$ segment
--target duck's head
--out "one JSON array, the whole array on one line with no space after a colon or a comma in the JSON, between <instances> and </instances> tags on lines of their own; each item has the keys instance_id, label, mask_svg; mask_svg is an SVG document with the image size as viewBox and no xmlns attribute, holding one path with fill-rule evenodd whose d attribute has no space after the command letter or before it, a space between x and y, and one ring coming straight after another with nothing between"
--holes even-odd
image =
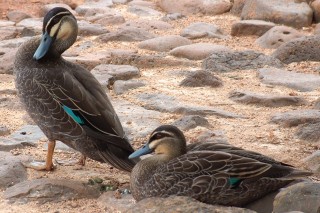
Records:
<instances>
[{"instance_id":1,"label":"duck's head","mask_svg":"<svg viewBox=\"0 0 320 213\"><path fill-rule=\"evenodd\" d=\"M183 133L177 127L170 125L162 125L153 131L153 132L150 136L148 143L144 145L144 146L133 153L129 156L129 159L135 158L144 155L154 152L155 154L160 156L160 155L169 160L184 154L186 153L186 140Z\"/></svg>"},{"instance_id":2,"label":"duck's head","mask_svg":"<svg viewBox=\"0 0 320 213\"><path fill-rule=\"evenodd\" d=\"M76 40L78 32L78 27L76 19L69 10L62 7L55 7L48 12L44 18L42 32L43 32L40 44L35 52L33 57L35 60L39 60L46 56L50 54L52 55L59 56L73 44Z\"/></svg>"}]
</instances>

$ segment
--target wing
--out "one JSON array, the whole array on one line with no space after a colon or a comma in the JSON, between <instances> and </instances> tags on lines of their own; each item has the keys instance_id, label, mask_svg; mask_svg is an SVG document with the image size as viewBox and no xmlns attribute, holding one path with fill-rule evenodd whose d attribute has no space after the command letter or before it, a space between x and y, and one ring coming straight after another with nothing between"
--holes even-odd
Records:
<instances>
[{"instance_id":1,"label":"wing","mask_svg":"<svg viewBox=\"0 0 320 213\"><path fill-rule=\"evenodd\" d=\"M113 107L104 90L92 74L80 66L68 63L68 65L73 67L66 67L71 72L64 72L59 76L55 77L54 84L50 91L52 95L61 105L66 112L77 122L82 125L84 124L90 127L85 129L86 132L94 137L97 137L101 139L106 138L102 141L107 141L119 147L121 147L129 151L134 151L126 139L124 131L117 115ZM109 137L109 140L105 139ZM94 131L87 131L92 130Z\"/></svg>"},{"instance_id":2,"label":"wing","mask_svg":"<svg viewBox=\"0 0 320 213\"><path fill-rule=\"evenodd\" d=\"M259 162L253 159L243 157L223 152L207 151L195 151L176 158L165 164L157 168L152 177L146 182L146 189L153 195L170 195L174 194L179 195L186 195L188 196L197 194L200 195L206 193L211 193L216 190L218 192L225 187L229 188L243 180L257 177L266 172L270 169L271 165Z\"/></svg>"},{"instance_id":3,"label":"wing","mask_svg":"<svg viewBox=\"0 0 320 213\"><path fill-rule=\"evenodd\" d=\"M189 144L187 147L187 151L220 151L245 157L254 159L261 162L271 164L277 164L285 166L289 166L292 167L291 165L287 164L277 161L274 159L259 153L252 151L233 146L231 144L215 142L211 142L207 143L208 142L205 142L201 143L197 143Z\"/></svg>"}]
</instances>

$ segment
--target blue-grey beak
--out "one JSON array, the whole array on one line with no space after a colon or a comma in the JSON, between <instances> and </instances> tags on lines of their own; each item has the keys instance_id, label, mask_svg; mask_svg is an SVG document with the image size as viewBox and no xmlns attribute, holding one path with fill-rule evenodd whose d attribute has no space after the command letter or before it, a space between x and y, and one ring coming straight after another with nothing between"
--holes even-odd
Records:
<instances>
[{"instance_id":1,"label":"blue-grey beak","mask_svg":"<svg viewBox=\"0 0 320 213\"><path fill-rule=\"evenodd\" d=\"M151 153L153 150L149 148L149 145L147 144L145 145L141 148L137 150L128 157L130 159L136 158L141 156L144 155Z\"/></svg>"},{"instance_id":2,"label":"blue-grey beak","mask_svg":"<svg viewBox=\"0 0 320 213\"><path fill-rule=\"evenodd\" d=\"M42 35L41 42L39 46L33 56L34 59L38 60L44 57L50 48L53 41L53 38L46 32Z\"/></svg>"}]
</instances>

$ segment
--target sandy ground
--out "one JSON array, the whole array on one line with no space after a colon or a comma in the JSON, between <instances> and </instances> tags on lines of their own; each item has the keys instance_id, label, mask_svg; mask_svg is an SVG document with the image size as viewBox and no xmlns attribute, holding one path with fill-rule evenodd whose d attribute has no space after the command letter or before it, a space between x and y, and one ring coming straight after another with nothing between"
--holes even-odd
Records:
<instances>
[{"instance_id":1,"label":"sandy ground","mask_svg":"<svg viewBox=\"0 0 320 213\"><path fill-rule=\"evenodd\" d=\"M196 70L200 67L180 67L145 69L141 69L141 80L148 82L147 86L131 91L123 95L116 96L111 92L111 100L124 99L136 104L141 105L134 97L138 94L144 92L157 92L175 96L178 101L191 102L200 106L207 105L246 116L249 119L230 119L213 116L207 116L212 130L223 130L230 144L263 153L276 159L291 164L300 168L304 166L301 160L320 148L320 144L313 144L295 139L294 134L297 128L282 128L275 124L269 123L270 117L276 113L299 109L312 108L313 103L320 95L320 89L303 93L283 87L275 87L262 84L257 77L257 70L251 70L219 74L218 76L224 82L224 86L220 88L187 88L179 87L179 84L184 77L170 74L174 70ZM86 167L72 166L58 166L54 172L39 172L28 169L28 178L32 179L44 177L55 178L65 178L86 181L90 178L98 176L108 180L117 179L122 185L127 185L129 181L128 174L115 170L108 165L88 160ZM305 98L310 102L309 106L295 107L269 108L238 104L228 99L228 94L235 90L244 90L259 93L285 95L296 94ZM19 212L23 209L27 212L101 212L101 209L97 208L96 201L85 199L56 203L49 203L42 205L31 203L20 205L9 204L0 197L0 212ZM159 35L172 34L179 34L182 29L191 23L199 21L213 23L220 27L226 34L230 34L232 23L240 18L228 14L211 17L207 16L194 16L170 22L175 28L169 32L155 32ZM16 95L0 95L0 98L6 98L13 99L15 104L11 105L0 104L0 124L7 126L11 132L26 124L25 119L26 113L20 106ZM257 37L231 37L227 40L215 39L200 39L195 41L225 45L235 50L242 50L253 49L269 55L272 51L260 48L254 42ZM29 13L34 16L38 16L40 6L46 3L57 2L52 0L40 1L34 0L30 1L24 0L17 1L9 0L1 0L0 5L0 14L4 20L7 10L21 10ZM92 52L103 49L135 49L141 54L156 54L150 51L138 49L135 42L111 42L104 44L95 43L94 47L85 52ZM320 62L302 62L289 64L286 69L306 73L319 74ZM28 148L11 151L15 154L25 154L31 156L35 159L45 159L46 151L41 148ZM0 90L7 89L14 89L13 76L9 75L0 75ZM57 151L53 157L58 160L76 159L81 155ZM116 4L115 8L121 11L125 16L126 20L139 18L126 12L126 6ZM192 141L195 136L203 131L203 128L197 128L185 133L188 140ZM180 115L164 114L162 124L169 123L180 117ZM302 29L307 35L313 33L313 27ZM138 148L145 139L140 139L133 144ZM95 38L87 37L78 42L78 44ZM46 143L45 139L39 143ZM114 26L107 29L113 30Z\"/></svg>"}]
</instances>

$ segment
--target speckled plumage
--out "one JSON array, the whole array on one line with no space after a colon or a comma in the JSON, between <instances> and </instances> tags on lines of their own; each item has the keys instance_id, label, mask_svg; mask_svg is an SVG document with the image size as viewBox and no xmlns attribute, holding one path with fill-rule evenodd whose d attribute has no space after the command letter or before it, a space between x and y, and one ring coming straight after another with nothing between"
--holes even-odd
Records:
<instances>
[{"instance_id":1,"label":"speckled plumage","mask_svg":"<svg viewBox=\"0 0 320 213\"><path fill-rule=\"evenodd\" d=\"M247 151L227 144L217 143L208 143L192 144L186 147L186 141L181 131L174 127L166 125L155 130L147 144L157 153L153 156L145 159L141 161L133 168L131 176L131 188L133 196L137 201L149 197L167 197L171 195L189 196L205 203L233 206L243 206L269 193L287 185L296 178L311 174L308 172L297 170L290 166L276 161L273 159L258 153ZM183 152L175 149L188 150ZM171 133L166 136L166 133ZM156 149L161 146L165 146L160 148Z\"/></svg>"},{"instance_id":2,"label":"speckled plumage","mask_svg":"<svg viewBox=\"0 0 320 213\"><path fill-rule=\"evenodd\" d=\"M77 31L77 27L75 18L73 38L65 41L55 40L48 53L40 60L35 60L33 57L40 43L40 37L35 37L21 45L17 53L14 65L14 69L16 76L16 87L22 102L30 116L41 129L49 140L59 140L90 158L102 162L107 162L119 169L129 171L132 169L135 164L132 160L128 160L128 156L134 151L126 137L121 124L115 111L104 90L99 83L89 71L79 65L66 61L61 57L61 53L75 42ZM80 116L85 122L84 126L77 123L62 107L67 106Z\"/></svg>"}]
</instances>

